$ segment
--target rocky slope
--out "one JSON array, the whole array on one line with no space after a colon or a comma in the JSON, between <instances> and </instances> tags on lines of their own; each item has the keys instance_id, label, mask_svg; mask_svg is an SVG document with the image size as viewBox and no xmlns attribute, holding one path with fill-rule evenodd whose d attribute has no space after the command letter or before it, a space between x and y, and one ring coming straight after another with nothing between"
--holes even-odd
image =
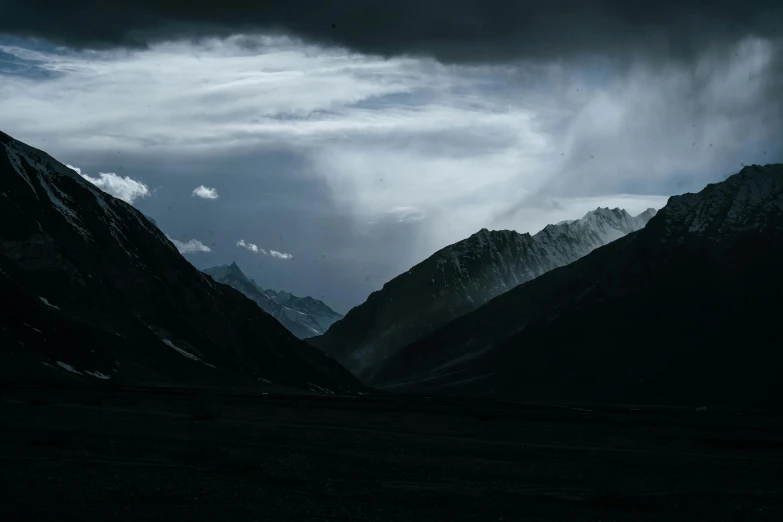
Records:
<instances>
[{"instance_id":1,"label":"rocky slope","mask_svg":"<svg viewBox=\"0 0 783 522\"><path fill-rule=\"evenodd\" d=\"M535 235L522 234L512 231L491 231L484 229L464 240L439 251L407 272L386 283L382 289L370 295L366 302L350 311L343 319L333 324L325 335L307 340L339 361L365 381L372 382L375 374L397 350L434 331L440 326L477 308L500 294L556 268L575 261L595 249L643 227L656 212L653 208L635 217L620 209L598 208L579 219L548 226Z\"/></svg>"},{"instance_id":2,"label":"rocky slope","mask_svg":"<svg viewBox=\"0 0 783 522\"><path fill-rule=\"evenodd\" d=\"M216 281L232 286L254 301L266 312L276 318L279 322L300 339L311 337L323 334L329 326L343 316L332 310L322 302L309 297L301 298L285 292L278 292L263 289L243 273L236 263L202 270Z\"/></svg>"},{"instance_id":3,"label":"rocky slope","mask_svg":"<svg viewBox=\"0 0 783 522\"><path fill-rule=\"evenodd\" d=\"M723 182L710 185L700 192L673 197L645 228L598 249L583 258L518 287L397 352L376 378L390 389L466 395L486 395L527 400L758 405L778 407L782 389L783 352L776 345L783 292L783 165L750 166Z\"/></svg>"},{"instance_id":4,"label":"rocky slope","mask_svg":"<svg viewBox=\"0 0 783 522\"><path fill-rule=\"evenodd\" d=\"M0 347L2 377L8 379L107 381L140 384L251 385L265 381L308 390L339 392L356 389L357 381L341 365L296 338L242 294L226 285L218 284L187 262L159 229L132 206L106 194L46 154L0 133Z\"/></svg>"}]
</instances>

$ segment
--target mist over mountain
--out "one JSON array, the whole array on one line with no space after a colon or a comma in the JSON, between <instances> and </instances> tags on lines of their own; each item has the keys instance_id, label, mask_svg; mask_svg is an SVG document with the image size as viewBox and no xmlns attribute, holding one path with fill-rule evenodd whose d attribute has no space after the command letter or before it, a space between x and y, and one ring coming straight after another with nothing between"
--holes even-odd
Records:
<instances>
[{"instance_id":1,"label":"mist over mountain","mask_svg":"<svg viewBox=\"0 0 783 522\"><path fill-rule=\"evenodd\" d=\"M476 395L529 400L588 402L646 402L660 404L693 403L776 406L782 389L780 371L783 355L769 339L775 339L783 287L783 164L749 166L720 183L711 184L698 193L672 197L645 228L601 247L579 260L519 286L398 351L377 374L375 381L390 390L463 395Z\"/></svg>"}]
</instances>

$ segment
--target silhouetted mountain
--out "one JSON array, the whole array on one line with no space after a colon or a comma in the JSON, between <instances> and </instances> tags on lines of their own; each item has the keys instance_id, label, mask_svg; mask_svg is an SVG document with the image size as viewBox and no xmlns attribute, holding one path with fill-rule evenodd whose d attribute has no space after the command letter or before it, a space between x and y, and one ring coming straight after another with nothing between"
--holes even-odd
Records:
<instances>
[{"instance_id":1,"label":"silhouetted mountain","mask_svg":"<svg viewBox=\"0 0 783 522\"><path fill-rule=\"evenodd\" d=\"M0 133L0 352L2 377L10 379L72 379L126 383L207 384L241 386L264 381L311 390L340 391L357 387L357 381L336 362L296 338L237 290L213 281L186 261L164 234L131 205L110 196L46 154Z\"/></svg>"},{"instance_id":2,"label":"silhouetted mountain","mask_svg":"<svg viewBox=\"0 0 783 522\"><path fill-rule=\"evenodd\" d=\"M295 335L301 339L321 335L333 322L342 317L323 303L310 297L300 298L285 292L278 292L263 289L245 275L234 262L230 265L219 266L203 270L207 274L217 281L232 286L254 301L265 311L274 317L284 326Z\"/></svg>"},{"instance_id":3,"label":"silhouetted mountain","mask_svg":"<svg viewBox=\"0 0 783 522\"><path fill-rule=\"evenodd\" d=\"M382 289L371 294L365 303L352 309L343 319L333 324L324 335L307 341L338 360L362 379L372 383L374 375L398 349L434 331L442 325L475 309L497 296L548 271L575 261L596 248L643 227L656 212L652 208L635 217L620 209L597 208L580 219L548 226L535 235L522 234L512 231L489 231L484 229L464 240L443 249L384 285Z\"/></svg>"},{"instance_id":4,"label":"silhouetted mountain","mask_svg":"<svg viewBox=\"0 0 783 522\"><path fill-rule=\"evenodd\" d=\"M783 294L783 165L750 166L723 182L709 185L699 193L674 196L644 229L620 239L567 266L552 271L498 297L482 307L397 352L376 378L390 389L541 400L676 403L706 403L778 406L783 388L783 353L777 345Z\"/></svg>"}]
</instances>

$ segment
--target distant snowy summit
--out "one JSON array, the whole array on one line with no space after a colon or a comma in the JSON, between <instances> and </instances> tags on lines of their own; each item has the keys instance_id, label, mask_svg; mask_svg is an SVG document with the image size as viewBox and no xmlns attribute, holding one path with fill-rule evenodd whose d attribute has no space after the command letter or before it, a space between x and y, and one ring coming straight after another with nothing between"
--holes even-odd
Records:
<instances>
[{"instance_id":1,"label":"distant snowy summit","mask_svg":"<svg viewBox=\"0 0 783 522\"><path fill-rule=\"evenodd\" d=\"M244 274L235 262L228 265L218 266L202 270L216 281L232 286L254 301L266 312L274 317L293 334L302 339L323 334L332 324L343 317L321 301L310 297L298 297L288 292L271 290L262 288Z\"/></svg>"},{"instance_id":2,"label":"distant snowy summit","mask_svg":"<svg viewBox=\"0 0 783 522\"><path fill-rule=\"evenodd\" d=\"M338 313L333 310L323 302L310 296L300 297L294 295L288 292L269 289L263 290L263 292L283 307L291 309L299 313L305 314L313 318L319 326L321 330L319 335L325 332L335 322L342 319L343 315Z\"/></svg>"},{"instance_id":3,"label":"distant snowy summit","mask_svg":"<svg viewBox=\"0 0 783 522\"><path fill-rule=\"evenodd\" d=\"M340 361L361 378L371 383L374 373L400 348L432 332L442 325L475 309L501 294L549 271L576 261L595 249L642 228L657 212L652 208L634 217L622 209L599 208L585 214L582 218L548 226L535 235L508 230L494 231L483 229L464 240L444 248L403 274L386 283L382 289L371 294L365 303L353 309L322 336L307 340Z\"/></svg>"}]
</instances>

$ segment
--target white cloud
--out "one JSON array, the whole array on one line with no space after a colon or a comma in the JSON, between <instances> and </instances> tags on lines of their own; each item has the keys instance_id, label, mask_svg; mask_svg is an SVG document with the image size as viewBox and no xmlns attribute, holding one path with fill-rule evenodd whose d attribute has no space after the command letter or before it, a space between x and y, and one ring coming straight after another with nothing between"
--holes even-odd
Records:
<instances>
[{"instance_id":1,"label":"white cloud","mask_svg":"<svg viewBox=\"0 0 783 522\"><path fill-rule=\"evenodd\" d=\"M176 247L181 254L201 252L211 252L210 248L199 241L195 239L191 239L187 241L181 241L169 237L169 239Z\"/></svg>"},{"instance_id":2,"label":"white cloud","mask_svg":"<svg viewBox=\"0 0 783 522\"><path fill-rule=\"evenodd\" d=\"M293 259L293 255L287 253L283 253L275 250L270 250L269 254L273 257L277 257L276 258L288 260Z\"/></svg>"},{"instance_id":3,"label":"white cloud","mask_svg":"<svg viewBox=\"0 0 783 522\"><path fill-rule=\"evenodd\" d=\"M0 103L5 123L20 136L43 132L66 148L78 150L188 151L201 154L238 146L255 146L262 143L277 143L299 137L309 141L331 137L340 132L362 132L367 125L374 125L372 111L350 106L383 95L409 92L416 84L425 85L431 78L417 70L418 60L387 60L307 46L285 37L247 37L259 44L254 50L242 44L243 36L221 40L161 43L144 50L124 51L46 52L0 45L0 51L24 59L51 76L45 81L19 76L4 77L0 90ZM34 120L48 116L53 120L44 126ZM374 123L382 128L394 123L388 120ZM355 115L346 119L346 109ZM142 94L136 86L146 85ZM24 115L30 110L37 118ZM8 95L16 102L6 102Z\"/></svg>"},{"instance_id":4,"label":"white cloud","mask_svg":"<svg viewBox=\"0 0 783 522\"><path fill-rule=\"evenodd\" d=\"M79 174L81 175L81 169L77 167L70 165L71 164L66 164L66 168L67 167L73 170Z\"/></svg>"},{"instance_id":5,"label":"white cloud","mask_svg":"<svg viewBox=\"0 0 783 522\"><path fill-rule=\"evenodd\" d=\"M218 193L217 193L216 189L207 187L203 185L201 185L193 189L192 196L201 198L206 199L218 199L219 197Z\"/></svg>"},{"instance_id":6,"label":"white cloud","mask_svg":"<svg viewBox=\"0 0 783 522\"><path fill-rule=\"evenodd\" d=\"M243 239L240 239L235 245L246 249L254 253L259 253L265 255L270 255L273 257L281 259L293 259L293 256L290 254L281 252L274 250L270 250L268 251L262 248L260 248L255 244L247 242Z\"/></svg>"},{"instance_id":7,"label":"white cloud","mask_svg":"<svg viewBox=\"0 0 783 522\"><path fill-rule=\"evenodd\" d=\"M83 178L103 190L109 194L130 204L136 199L142 197L147 197L150 193L148 187L143 183L128 177L123 177L113 173L99 173L99 178L93 178L85 174L81 174L80 170L74 168Z\"/></svg>"},{"instance_id":8,"label":"white cloud","mask_svg":"<svg viewBox=\"0 0 783 522\"><path fill-rule=\"evenodd\" d=\"M259 249L259 247L255 244L247 242L246 243L244 239L240 239L236 244L236 246L242 247L254 253L261 253L266 255L268 253L263 249Z\"/></svg>"}]
</instances>

